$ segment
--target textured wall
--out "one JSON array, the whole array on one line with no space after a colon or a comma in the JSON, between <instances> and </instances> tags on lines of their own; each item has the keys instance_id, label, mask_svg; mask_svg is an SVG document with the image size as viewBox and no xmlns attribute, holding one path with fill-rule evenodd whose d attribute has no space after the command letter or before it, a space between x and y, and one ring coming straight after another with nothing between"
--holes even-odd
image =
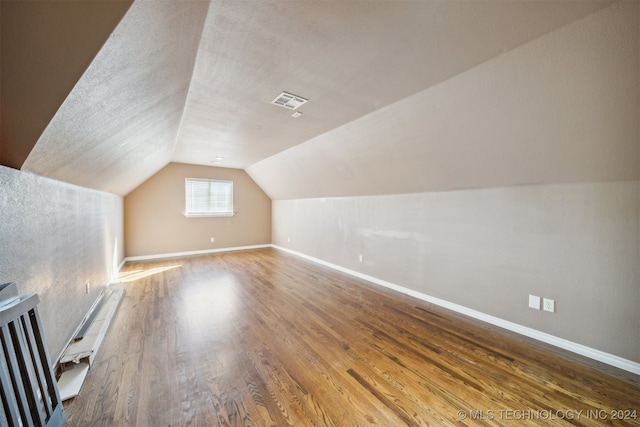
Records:
<instances>
[{"instance_id":1,"label":"textured wall","mask_svg":"<svg viewBox=\"0 0 640 427\"><path fill-rule=\"evenodd\" d=\"M271 243L271 201L266 195L243 170L193 165L178 163L171 163L164 168L132 192L125 197L125 256L141 256L265 244ZM184 217L186 177L228 180L234 181L234 210L239 213L234 217ZM215 237L215 243L210 242L211 237Z\"/></svg>"},{"instance_id":2,"label":"textured wall","mask_svg":"<svg viewBox=\"0 0 640 427\"><path fill-rule=\"evenodd\" d=\"M4 167L0 167L0 282L16 281L21 294L38 293L41 299L39 309L44 325L47 342L52 359L58 357L104 286L108 283L123 258L123 203L121 197L106 193L90 190ZM85 290L85 282L90 282L91 289L88 295Z\"/></svg>"},{"instance_id":3,"label":"textured wall","mask_svg":"<svg viewBox=\"0 0 640 427\"><path fill-rule=\"evenodd\" d=\"M273 201L273 243L278 245L466 307L635 361L640 363L640 233L637 225L640 212L640 181L611 183L546 185L401 195ZM554 299L556 303L556 314L528 309L528 294Z\"/></svg>"}]
</instances>

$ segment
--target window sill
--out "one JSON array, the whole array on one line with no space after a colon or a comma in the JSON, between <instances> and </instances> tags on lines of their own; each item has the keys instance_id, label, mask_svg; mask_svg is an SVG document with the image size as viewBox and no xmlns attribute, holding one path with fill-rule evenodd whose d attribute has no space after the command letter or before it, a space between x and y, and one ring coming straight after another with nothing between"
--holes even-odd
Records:
<instances>
[{"instance_id":1,"label":"window sill","mask_svg":"<svg viewBox=\"0 0 640 427\"><path fill-rule=\"evenodd\" d=\"M202 214L186 213L183 215L187 218L196 218L217 217L231 217L235 216L235 212L229 212L227 213L208 213Z\"/></svg>"}]
</instances>

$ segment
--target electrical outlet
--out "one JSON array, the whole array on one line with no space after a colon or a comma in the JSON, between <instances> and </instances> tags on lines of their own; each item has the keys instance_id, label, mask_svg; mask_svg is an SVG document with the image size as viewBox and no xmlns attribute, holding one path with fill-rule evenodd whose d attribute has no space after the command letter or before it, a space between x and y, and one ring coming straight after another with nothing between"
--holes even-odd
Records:
<instances>
[{"instance_id":1,"label":"electrical outlet","mask_svg":"<svg viewBox=\"0 0 640 427\"><path fill-rule=\"evenodd\" d=\"M85 284L85 288L86 294L89 294L90 292L90 282L86 282Z\"/></svg>"},{"instance_id":2,"label":"electrical outlet","mask_svg":"<svg viewBox=\"0 0 640 427\"><path fill-rule=\"evenodd\" d=\"M359 262L362 263L363 261L363 255L359 255Z\"/></svg>"},{"instance_id":3,"label":"electrical outlet","mask_svg":"<svg viewBox=\"0 0 640 427\"><path fill-rule=\"evenodd\" d=\"M529 308L540 310L540 297L532 295L529 295Z\"/></svg>"},{"instance_id":4,"label":"electrical outlet","mask_svg":"<svg viewBox=\"0 0 640 427\"><path fill-rule=\"evenodd\" d=\"M289 237L287 237L287 242L290 242L291 240L291 238Z\"/></svg>"},{"instance_id":5,"label":"electrical outlet","mask_svg":"<svg viewBox=\"0 0 640 427\"><path fill-rule=\"evenodd\" d=\"M555 301L551 299L544 298L543 303L543 307L544 311L553 312L555 312Z\"/></svg>"},{"instance_id":6,"label":"electrical outlet","mask_svg":"<svg viewBox=\"0 0 640 427\"><path fill-rule=\"evenodd\" d=\"M211 243L214 243L215 242L215 238L213 237L211 237L210 240Z\"/></svg>"}]
</instances>

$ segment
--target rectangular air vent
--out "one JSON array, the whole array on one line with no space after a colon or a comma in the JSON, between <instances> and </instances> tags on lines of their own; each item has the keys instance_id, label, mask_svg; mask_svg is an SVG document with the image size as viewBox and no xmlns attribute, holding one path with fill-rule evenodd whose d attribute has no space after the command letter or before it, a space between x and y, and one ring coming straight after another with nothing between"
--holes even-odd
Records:
<instances>
[{"instance_id":1,"label":"rectangular air vent","mask_svg":"<svg viewBox=\"0 0 640 427\"><path fill-rule=\"evenodd\" d=\"M283 92L275 98L271 103L275 105L281 106L289 109L294 110L298 108L309 100L303 98L286 92Z\"/></svg>"}]
</instances>

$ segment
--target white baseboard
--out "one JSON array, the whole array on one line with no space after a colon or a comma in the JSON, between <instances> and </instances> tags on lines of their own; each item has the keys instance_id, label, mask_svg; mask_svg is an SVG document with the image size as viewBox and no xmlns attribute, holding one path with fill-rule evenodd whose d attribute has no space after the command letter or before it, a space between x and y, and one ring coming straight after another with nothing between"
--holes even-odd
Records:
<instances>
[{"instance_id":1,"label":"white baseboard","mask_svg":"<svg viewBox=\"0 0 640 427\"><path fill-rule=\"evenodd\" d=\"M293 250L275 245L270 245L274 248L356 277L374 283L431 303L488 323L534 339L610 365L635 374L640 375L640 363L626 359L561 338L512 322L477 311L451 302L430 296L417 291L346 268Z\"/></svg>"},{"instance_id":2,"label":"white baseboard","mask_svg":"<svg viewBox=\"0 0 640 427\"><path fill-rule=\"evenodd\" d=\"M167 258L172 258L186 256L209 254L214 253L235 251L268 248L273 246L270 244L263 244L261 245L257 245L234 247L212 249L191 251L168 253L150 255L125 257L123 262L134 261L143 261Z\"/></svg>"}]
</instances>

